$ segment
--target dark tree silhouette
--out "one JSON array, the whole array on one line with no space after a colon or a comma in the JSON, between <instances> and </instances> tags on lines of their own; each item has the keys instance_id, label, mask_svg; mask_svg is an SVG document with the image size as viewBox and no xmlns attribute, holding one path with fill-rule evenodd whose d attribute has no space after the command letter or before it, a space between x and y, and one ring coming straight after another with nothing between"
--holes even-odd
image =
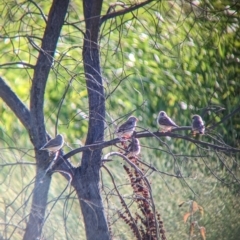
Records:
<instances>
[{"instance_id":1,"label":"dark tree silhouette","mask_svg":"<svg viewBox=\"0 0 240 240\"><path fill-rule=\"evenodd\" d=\"M4 80L0 77L0 96L21 122L28 132L31 141L35 151L36 167L36 178L34 184L34 190L32 196L32 205L30 214L27 218L24 240L40 239L44 222L48 196L51 182L51 176L54 172L58 171L70 182L77 194L84 219L86 234L86 239L91 240L95 239L102 240L106 240L111 238L99 187L100 183L100 169L102 166L102 149L111 146L115 145L121 141L117 138L108 141L104 141L105 108L105 96L101 71L100 61L99 38L100 28L103 23L108 20L136 10L150 3L159 1L147 1L130 5L124 5L123 10L115 11L115 6L111 5L108 12L104 15L102 15L103 0L83 0L83 8L85 25L83 46L82 53L86 86L88 94L89 123L85 146L73 150L67 153L60 151L55 162L57 163L49 169L49 153L39 150L50 137L46 132L44 112L43 113L44 100L44 96L49 75L52 66L57 45L69 6L69 0L53 0L47 19L43 14L42 16L46 21L46 25L44 34L41 40L41 45L35 66L26 63L25 66L33 69L33 75L31 84L30 101L30 106L27 108ZM153 137L157 139L168 136L190 142L208 150L218 151L226 153L233 153L240 152L240 150L227 145L217 140L213 143L213 138L208 142L182 135L179 132L192 130L190 126L175 128L172 132L163 133L159 132L150 132L146 130L136 133L135 138L142 138ZM72 166L68 159L82 151L81 166L77 167ZM235 111L227 115L214 125L208 128L212 129L235 114L239 111L239 106ZM139 179L139 174L135 172L134 181L133 186L143 181ZM149 236L144 231L140 234L140 230L135 229L136 236L140 239L140 235ZM138 206L144 206L148 210L150 205L145 206L141 201ZM129 168L125 166L125 171L131 176ZM158 214L158 219L155 223L160 222L160 214ZM135 227L133 217L131 225ZM173 176L181 178L181 174ZM147 197L150 194L147 190ZM154 231L154 236L158 233ZM164 231L160 233L164 236Z\"/></svg>"}]
</instances>

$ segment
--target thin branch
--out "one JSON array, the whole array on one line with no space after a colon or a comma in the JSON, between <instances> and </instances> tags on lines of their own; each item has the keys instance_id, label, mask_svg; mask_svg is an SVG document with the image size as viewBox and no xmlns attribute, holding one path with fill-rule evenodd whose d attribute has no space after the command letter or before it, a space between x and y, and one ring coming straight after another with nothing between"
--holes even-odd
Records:
<instances>
[{"instance_id":1,"label":"thin branch","mask_svg":"<svg viewBox=\"0 0 240 240\"><path fill-rule=\"evenodd\" d=\"M145 166L146 166L150 169L160 174L166 175L171 177L180 178L187 178L185 177L181 175L181 176L173 174L167 173L168 172L159 171L156 167L152 166L149 164L145 162L144 162L138 158L137 157L138 162L139 162Z\"/></svg>"},{"instance_id":2,"label":"thin branch","mask_svg":"<svg viewBox=\"0 0 240 240\"><path fill-rule=\"evenodd\" d=\"M113 156L115 155L120 157L127 162L130 166L134 168L143 179L146 184L146 185L148 188L152 205L152 209L154 213L155 222L156 226L157 238L158 240L159 234L159 229L158 222L156 216L156 211L155 204L153 198L151 186L147 178L143 172L132 162L125 156L118 152L110 152L104 156L104 159L108 159L108 157Z\"/></svg>"},{"instance_id":3,"label":"thin branch","mask_svg":"<svg viewBox=\"0 0 240 240\"><path fill-rule=\"evenodd\" d=\"M210 129L214 128L222 123L234 115L238 112L240 111L240 106L237 107L237 108L230 113L224 117L218 122L207 128Z\"/></svg>"},{"instance_id":4,"label":"thin branch","mask_svg":"<svg viewBox=\"0 0 240 240\"><path fill-rule=\"evenodd\" d=\"M36 163L30 162L13 162L15 163L10 163L0 164L0 167L3 167L1 168L9 166L22 165L36 165Z\"/></svg>"},{"instance_id":5,"label":"thin branch","mask_svg":"<svg viewBox=\"0 0 240 240\"><path fill-rule=\"evenodd\" d=\"M65 98L70 86L71 86L72 82L74 79L76 75L74 75L70 80L65 90L61 100L59 106L57 113L57 116L55 126L55 135L57 135L57 133L58 121L59 117L63 102L64 102Z\"/></svg>"},{"instance_id":6,"label":"thin branch","mask_svg":"<svg viewBox=\"0 0 240 240\"><path fill-rule=\"evenodd\" d=\"M126 8L124 10L120 10L115 12L109 13L103 16L102 17L100 20L100 25L104 22L109 19L115 18L115 17L123 15L138 9L148 4L154 0L149 0L145 1L141 3L130 6L132 7Z\"/></svg>"},{"instance_id":7,"label":"thin branch","mask_svg":"<svg viewBox=\"0 0 240 240\"><path fill-rule=\"evenodd\" d=\"M240 181L234 174L225 162L221 157L220 157L218 152L216 152L216 154L218 158L220 161L230 174L231 175L232 175L235 180L239 183L240 183Z\"/></svg>"},{"instance_id":8,"label":"thin branch","mask_svg":"<svg viewBox=\"0 0 240 240\"><path fill-rule=\"evenodd\" d=\"M30 117L30 113L28 109L27 108L18 97L12 90L5 82L0 76L0 96L3 100L9 107L14 113L28 131L30 130L30 124L31 120Z\"/></svg>"},{"instance_id":9,"label":"thin branch","mask_svg":"<svg viewBox=\"0 0 240 240\"><path fill-rule=\"evenodd\" d=\"M8 63L0 64L0 67L8 66L13 65L19 65L17 64L24 66L34 69L34 65L24 62L12 62Z\"/></svg>"},{"instance_id":10,"label":"thin branch","mask_svg":"<svg viewBox=\"0 0 240 240\"><path fill-rule=\"evenodd\" d=\"M127 78L133 74L129 74L127 75L123 78L119 80L117 84L111 92L106 96L106 101L111 95L112 97L112 95L118 88L122 82L126 79L129 79Z\"/></svg>"},{"instance_id":11,"label":"thin branch","mask_svg":"<svg viewBox=\"0 0 240 240\"><path fill-rule=\"evenodd\" d=\"M11 226L22 230L26 230L24 228L18 225L9 223L1 222L0 221L0 225L3 225L7 227Z\"/></svg>"},{"instance_id":12,"label":"thin branch","mask_svg":"<svg viewBox=\"0 0 240 240\"><path fill-rule=\"evenodd\" d=\"M40 14L47 25L47 18L46 18L44 13L40 7L40 6L37 5L34 1L30 0L28 1L31 2L34 6L35 4L35 7L39 10Z\"/></svg>"},{"instance_id":13,"label":"thin branch","mask_svg":"<svg viewBox=\"0 0 240 240\"><path fill-rule=\"evenodd\" d=\"M69 177L68 183L61 193L60 194L56 199L53 204L49 210L47 215L45 217L43 224L44 225L52 211L54 207L58 202L58 201L62 196L67 189L71 184L72 180L72 175L69 173L65 171L59 170L53 172L60 172L62 175L65 174Z\"/></svg>"},{"instance_id":14,"label":"thin branch","mask_svg":"<svg viewBox=\"0 0 240 240\"><path fill-rule=\"evenodd\" d=\"M65 21L64 25L71 26L74 28L75 28L80 32L81 32L84 37L84 31L77 26L76 24L78 24L82 22L80 21L79 21L75 23L71 22L71 23L66 20Z\"/></svg>"},{"instance_id":15,"label":"thin branch","mask_svg":"<svg viewBox=\"0 0 240 240\"><path fill-rule=\"evenodd\" d=\"M119 191L118 190L117 186L116 185L113 177L111 173L107 167L103 165L103 167L108 173L111 179L114 186L114 188L117 193L117 194L121 201L121 204L123 204L127 213L131 220L134 225L134 231L136 231L137 236L140 240L141 237L138 227L131 213L131 212L127 206L127 205L124 200Z\"/></svg>"},{"instance_id":16,"label":"thin branch","mask_svg":"<svg viewBox=\"0 0 240 240\"><path fill-rule=\"evenodd\" d=\"M177 135L179 134L170 133L172 134L169 134L170 137L177 138L181 139L186 140L193 143L204 146L204 147L208 147L216 150L230 152L237 153L235 152L240 152L240 149L230 147L230 146L223 147L223 146L213 144L206 142L201 141L196 139L191 138L187 136Z\"/></svg>"},{"instance_id":17,"label":"thin branch","mask_svg":"<svg viewBox=\"0 0 240 240\"><path fill-rule=\"evenodd\" d=\"M10 39L23 38L27 38L36 39L40 41L42 41L42 38L38 37L39 36L28 35L22 34L24 35L18 34L20 35L8 36L4 35L0 35L0 39Z\"/></svg>"}]
</instances>

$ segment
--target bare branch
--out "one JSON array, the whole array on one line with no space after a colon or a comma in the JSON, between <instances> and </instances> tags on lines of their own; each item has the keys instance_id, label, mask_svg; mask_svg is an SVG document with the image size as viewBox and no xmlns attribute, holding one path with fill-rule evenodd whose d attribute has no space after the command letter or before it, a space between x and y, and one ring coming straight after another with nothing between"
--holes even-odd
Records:
<instances>
[{"instance_id":1,"label":"bare branch","mask_svg":"<svg viewBox=\"0 0 240 240\"><path fill-rule=\"evenodd\" d=\"M173 174L172 174L158 170L157 168L147 163L142 161L143 160L137 159L138 161L139 162L145 166L146 166L150 169L160 174L161 174L172 177L179 178L186 178L186 177Z\"/></svg>"},{"instance_id":2,"label":"bare branch","mask_svg":"<svg viewBox=\"0 0 240 240\"><path fill-rule=\"evenodd\" d=\"M20 62L10 62L8 63L0 64L0 67L8 66L13 65L19 65L26 66L26 67L34 69L34 65L28 64L30 63Z\"/></svg>"},{"instance_id":3,"label":"bare branch","mask_svg":"<svg viewBox=\"0 0 240 240\"><path fill-rule=\"evenodd\" d=\"M35 4L35 6L39 11L41 15L45 22L46 23L47 23L47 19L45 15L42 10L38 4L31 0L28 1L31 2L34 6Z\"/></svg>"},{"instance_id":4,"label":"bare branch","mask_svg":"<svg viewBox=\"0 0 240 240\"><path fill-rule=\"evenodd\" d=\"M24 165L36 165L36 163L28 162L12 162L14 163L10 163L0 164L0 167L3 167L1 168L9 166Z\"/></svg>"},{"instance_id":5,"label":"bare branch","mask_svg":"<svg viewBox=\"0 0 240 240\"><path fill-rule=\"evenodd\" d=\"M28 131L30 130L30 113L28 109L27 108L12 90L5 82L0 76L0 96L3 100L9 107L14 113Z\"/></svg>"},{"instance_id":6,"label":"bare branch","mask_svg":"<svg viewBox=\"0 0 240 240\"><path fill-rule=\"evenodd\" d=\"M58 201L62 196L67 189L71 184L72 180L72 175L69 173L68 172L59 170L60 171L56 171L54 172L59 172L63 175L66 174L69 178L69 180L65 188L64 189L56 199L50 209L44 220L43 225L44 225L51 213L54 207L58 202Z\"/></svg>"},{"instance_id":7,"label":"bare branch","mask_svg":"<svg viewBox=\"0 0 240 240\"><path fill-rule=\"evenodd\" d=\"M237 107L237 108L227 115L220 120L220 121L209 127L207 128L210 129L214 128L222 123L234 115L238 112L240 111L240 106Z\"/></svg>"},{"instance_id":8,"label":"bare branch","mask_svg":"<svg viewBox=\"0 0 240 240\"><path fill-rule=\"evenodd\" d=\"M131 6L131 7L123 9L124 10L120 10L115 12L109 13L103 16L100 21L100 25L104 22L109 19L115 18L115 17L123 15L138 9L150 3L151 2L155 1L153 0L147 0L147 1L137 4Z\"/></svg>"},{"instance_id":9,"label":"bare branch","mask_svg":"<svg viewBox=\"0 0 240 240\"><path fill-rule=\"evenodd\" d=\"M75 76L75 74L70 80L64 92L62 99L61 99L57 113L57 116L55 126L55 135L57 135L57 131L58 121L62 105L65 99L65 98L70 86L71 86L73 79L74 81Z\"/></svg>"},{"instance_id":10,"label":"bare branch","mask_svg":"<svg viewBox=\"0 0 240 240\"><path fill-rule=\"evenodd\" d=\"M159 229L158 222L156 216L156 211L155 204L153 199L151 186L147 178L144 173L143 173L141 169L140 169L132 162L125 156L120 153L116 152L110 152L104 156L104 159L108 159L108 157L113 156L115 155L120 157L124 160L132 167L136 170L143 179L146 184L146 185L148 188L151 200L152 205L152 209L154 213L155 222L156 226L157 238L158 240L159 234Z\"/></svg>"},{"instance_id":11,"label":"bare branch","mask_svg":"<svg viewBox=\"0 0 240 240\"><path fill-rule=\"evenodd\" d=\"M185 126L177 128L176 128L171 131L173 132L165 132L167 133L159 132L151 132L147 131L141 132L136 133L135 137L138 138L148 138L157 136L158 137L169 137L182 139L199 145L221 151L231 152L233 153L240 152L240 149L239 149L224 145L224 146L217 145L203 141L187 136L186 136L181 135L173 133L176 131L189 130L191 130L191 126ZM83 147L75 149L71 151L63 156L64 159L67 159L71 157L80 152L87 150L87 149L92 151L96 149L100 149L108 147L120 143L120 138L116 138L111 140L83 146Z\"/></svg>"},{"instance_id":12,"label":"bare branch","mask_svg":"<svg viewBox=\"0 0 240 240\"><path fill-rule=\"evenodd\" d=\"M131 212L127 206L127 205L124 200L120 193L121 192L119 192L113 177L111 173L107 167L103 165L103 167L108 173L111 178L112 182L114 186L114 188L117 193L117 194L121 201L121 204L123 204L127 213L131 220L134 225L134 230L136 233L139 239L140 239L140 235L141 237L139 230L135 221L131 213Z\"/></svg>"}]
</instances>

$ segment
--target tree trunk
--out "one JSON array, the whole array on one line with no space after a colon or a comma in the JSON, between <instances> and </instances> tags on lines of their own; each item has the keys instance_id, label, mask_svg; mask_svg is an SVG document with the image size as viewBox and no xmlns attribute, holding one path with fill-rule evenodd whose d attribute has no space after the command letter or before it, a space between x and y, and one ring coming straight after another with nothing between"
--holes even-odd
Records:
<instances>
[{"instance_id":1,"label":"tree trunk","mask_svg":"<svg viewBox=\"0 0 240 240\"><path fill-rule=\"evenodd\" d=\"M49 175L45 175L45 171L41 168L37 168L36 181L34 186L32 204L31 210L28 223L27 226L24 237L24 240L36 239L40 238L42 231L44 219L48 196L49 188L51 182L51 178Z\"/></svg>"},{"instance_id":2,"label":"tree trunk","mask_svg":"<svg viewBox=\"0 0 240 240\"><path fill-rule=\"evenodd\" d=\"M31 210L24 237L24 240L35 240L41 237L47 203L48 194L51 178L45 172L49 157L47 153L37 150L46 142L46 134L43 110L45 88L50 70L52 65L54 54L67 11L69 2L68 0L54 0L50 10L47 23L42 42L41 50L40 50L37 62L34 70L34 74L32 82L30 105L30 127L29 132L30 138L34 146L37 165L36 179L34 187Z\"/></svg>"},{"instance_id":3,"label":"tree trunk","mask_svg":"<svg viewBox=\"0 0 240 240\"><path fill-rule=\"evenodd\" d=\"M104 140L105 101L104 91L102 83L102 79L100 65L100 60L98 42L100 24L100 17L102 4L102 0L84 0L83 3L84 14L86 25L86 29L83 50L83 55L85 75L89 99L89 124L86 144L92 144ZM86 234L88 240L106 240L110 239L109 231L105 215L104 214L104 208L99 187L100 179L100 175L99 175L101 164L101 149L92 151L88 150L83 152L82 163L80 168L76 170L73 185L77 192L81 207L84 219Z\"/></svg>"}]
</instances>

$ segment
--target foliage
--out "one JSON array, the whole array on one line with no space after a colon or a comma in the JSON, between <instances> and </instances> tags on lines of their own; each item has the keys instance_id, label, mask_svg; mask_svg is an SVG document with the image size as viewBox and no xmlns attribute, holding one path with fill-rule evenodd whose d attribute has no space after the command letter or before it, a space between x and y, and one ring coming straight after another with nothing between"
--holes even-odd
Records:
<instances>
[{"instance_id":1,"label":"foliage","mask_svg":"<svg viewBox=\"0 0 240 240\"><path fill-rule=\"evenodd\" d=\"M159 110L166 110L179 125L190 125L192 113L202 114L208 127L213 125L236 108L240 103L239 62L239 37L239 4L226 1L196 1L196 5L180 1L154 2L141 9L107 21L102 24L100 41L102 72L105 80L104 85L107 102L106 139L112 139L115 126L132 113L139 118L138 130L147 129L151 131L157 130L156 119ZM206 151L197 149L194 144L168 138L164 140L176 156L176 162L167 151L164 145L155 139L142 140L142 159L164 172L174 174L180 169L186 178L181 180L154 172L150 174L155 200L161 198L156 204L163 219L168 239L179 239L188 236L189 232L182 219L183 214L177 207L179 201L186 199L199 203L205 209L202 224L206 229L207 239L235 239L239 234L238 226L240 206L238 202L239 186L239 175L237 171L240 157L222 154L218 159L213 153L205 156ZM88 124L88 99L84 76L82 54L83 34L81 30L84 26L82 8L79 2L73 1L71 5L62 30L45 94L45 103L44 107L47 129L52 136L55 132L56 117L58 120L58 132L64 133L67 144L65 151L84 145ZM45 25L45 18L49 9L49 1L36 1L37 5L30 1L2 1L0 8L2 13L0 23L2 43L0 47L1 66L0 73L25 104L29 106L29 92L33 71ZM29 210L29 197L32 191L31 181L34 177L34 155L27 135L21 124L9 110L6 104L1 101L0 106L1 118L0 122L1 172L1 222L11 224L1 226L1 233L6 238L19 239L26 224L22 219ZM78 207L77 199L71 191L62 193L67 185L59 174L54 174L47 211L51 213L45 224L44 233L46 239L66 239L75 239L83 230L81 213L75 211ZM210 132L218 137L222 137L229 145L239 147L240 115L236 114ZM126 228L119 223L116 199L112 195L110 200L113 207L108 212L111 223L121 227L111 227L123 238ZM123 184L122 180L126 177L121 165L109 162L109 168L118 181ZM109 179L102 171L104 193L110 186ZM109 2L103 5L103 15L108 10ZM78 166L80 156L70 159ZM131 196L131 189L124 189L126 195ZM18 162L26 162L29 164L9 165ZM64 233L60 230L60 226L67 226ZM67 93L61 106L61 101L66 91ZM130 238L131 233L127 232L126 239ZM108 148L105 152L113 150Z\"/></svg>"}]
</instances>

